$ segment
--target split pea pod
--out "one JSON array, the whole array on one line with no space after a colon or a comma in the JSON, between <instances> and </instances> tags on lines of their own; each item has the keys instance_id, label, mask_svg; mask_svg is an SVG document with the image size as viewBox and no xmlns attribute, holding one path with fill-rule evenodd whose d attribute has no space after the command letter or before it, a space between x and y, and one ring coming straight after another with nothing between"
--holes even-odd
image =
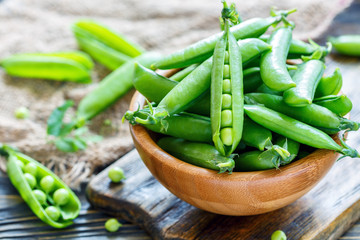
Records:
<instances>
[{"instance_id":1,"label":"split pea pod","mask_svg":"<svg viewBox=\"0 0 360 240\"><path fill-rule=\"evenodd\" d=\"M360 35L341 35L343 36L334 37L330 37L329 40L332 44L336 51L342 54L352 56L360 56Z\"/></svg>"},{"instance_id":2,"label":"split pea pod","mask_svg":"<svg viewBox=\"0 0 360 240\"><path fill-rule=\"evenodd\" d=\"M248 104L259 104L263 105L268 108L286 115L313 126L328 129L332 129L336 131L345 130L356 130L360 127L358 123L345 118L340 117L328 109L322 106L315 104L311 104L304 107L292 107L288 105L283 101L283 97L269 94L259 93L250 93L245 95L245 102Z\"/></svg>"},{"instance_id":3,"label":"split pea pod","mask_svg":"<svg viewBox=\"0 0 360 240\"><path fill-rule=\"evenodd\" d=\"M41 54L43 53L31 54L19 54L13 55L2 60L0 64L9 75L18 77L33 78L38 78L62 81L71 81L81 83L91 83L91 73L89 68L90 64L88 60L84 65L84 58L81 58L78 53L74 53L72 58L70 51L65 56L60 53L49 53Z\"/></svg>"},{"instance_id":4,"label":"split pea pod","mask_svg":"<svg viewBox=\"0 0 360 240\"><path fill-rule=\"evenodd\" d=\"M235 38L229 30L229 20L223 16L225 23L225 30L223 35L217 43L214 50L213 61L211 76L211 88L210 114L213 139L216 149L222 154L226 156L230 155L235 150L241 139L243 127L244 116L243 107L244 103L243 88L243 77L241 61L241 53ZM224 8L226 4L224 1Z\"/></svg>"},{"instance_id":5,"label":"split pea pod","mask_svg":"<svg viewBox=\"0 0 360 240\"><path fill-rule=\"evenodd\" d=\"M44 166L35 160L4 145L0 148L8 155L7 168L7 173L12 183L27 204L36 216L49 225L56 228L63 228L72 224L74 219L79 215L81 204L77 197L66 184L61 181L56 175Z\"/></svg>"},{"instance_id":6,"label":"split pea pod","mask_svg":"<svg viewBox=\"0 0 360 240\"><path fill-rule=\"evenodd\" d=\"M292 37L292 26L285 26L274 30L269 39L268 42L272 47L272 50L263 54L260 60L261 76L265 84L271 89L278 91L284 91L288 89L296 86L289 73L286 67L286 61Z\"/></svg>"},{"instance_id":7,"label":"split pea pod","mask_svg":"<svg viewBox=\"0 0 360 240\"><path fill-rule=\"evenodd\" d=\"M336 95L340 92L342 85L343 81L342 80L342 76L339 68L336 68L332 74L327 76L322 77L316 89L315 96L317 98L330 95Z\"/></svg>"},{"instance_id":8,"label":"split pea pod","mask_svg":"<svg viewBox=\"0 0 360 240\"><path fill-rule=\"evenodd\" d=\"M125 94L133 87L132 80L134 75L135 61L141 62L144 66L148 66L154 61L160 57L157 53L145 53L123 65L103 79L95 89L84 97L80 102L78 106L76 114L79 122L84 122L91 119L91 118L108 107Z\"/></svg>"},{"instance_id":9,"label":"split pea pod","mask_svg":"<svg viewBox=\"0 0 360 240\"><path fill-rule=\"evenodd\" d=\"M103 43L113 49L114 49L131 57L136 57L142 54L145 51L141 47L128 39L124 36L117 32L103 25L92 20L87 19L77 21L73 26L73 29L76 34L77 29L81 29L89 38L95 39Z\"/></svg>"},{"instance_id":10,"label":"split pea pod","mask_svg":"<svg viewBox=\"0 0 360 240\"><path fill-rule=\"evenodd\" d=\"M355 149L351 148L345 144L342 139L342 146L338 145L331 137L322 131L304 123L278 112L272 110L263 106L257 105L244 105L244 109L246 113L252 120L274 132L298 142L316 148L333 150L342 154L345 156L355 157L359 157L358 153Z\"/></svg>"},{"instance_id":11,"label":"split pea pod","mask_svg":"<svg viewBox=\"0 0 360 240\"><path fill-rule=\"evenodd\" d=\"M314 99L314 103L318 105L322 106L328 109L338 115L343 116L344 116L351 111L352 107L352 103L351 101L346 95L342 94L343 95L330 95L319 98Z\"/></svg>"},{"instance_id":12,"label":"split pea pod","mask_svg":"<svg viewBox=\"0 0 360 240\"><path fill-rule=\"evenodd\" d=\"M219 171L220 174L226 171L231 173L235 165L234 160L228 157L225 157L218 152L215 147L209 144L192 142L186 141L182 139L169 137L163 137L158 142L158 146L170 154L188 163L201 167Z\"/></svg>"},{"instance_id":13,"label":"split pea pod","mask_svg":"<svg viewBox=\"0 0 360 240\"><path fill-rule=\"evenodd\" d=\"M285 103L291 106L296 107L302 107L312 103L315 93L316 88L324 72L325 68L325 64L319 60L314 59L305 62L299 65L297 70L292 78L296 85L296 86L285 91L283 95Z\"/></svg>"},{"instance_id":14,"label":"split pea pod","mask_svg":"<svg viewBox=\"0 0 360 240\"><path fill-rule=\"evenodd\" d=\"M188 66L192 64L201 62L209 58L212 54L214 49L217 42L221 37L223 33L219 33L199 41L185 48L167 56L166 56L152 65L152 69L165 69L180 68ZM293 9L288 11L280 11L275 14L275 16L266 18L255 18L245 21L244 21L237 25L231 27L230 31L232 32L236 39L255 38L261 36L271 25L276 24L282 20L282 18L293 12Z\"/></svg>"}]
</instances>

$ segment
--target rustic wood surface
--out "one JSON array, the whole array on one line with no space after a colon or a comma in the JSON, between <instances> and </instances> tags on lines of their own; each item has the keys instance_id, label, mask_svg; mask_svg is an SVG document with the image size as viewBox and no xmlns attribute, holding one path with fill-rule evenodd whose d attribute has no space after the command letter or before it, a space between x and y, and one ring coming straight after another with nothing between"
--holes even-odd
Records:
<instances>
[{"instance_id":1,"label":"rustic wood surface","mask_svg":"<svg viewBox=\"0 0 360 240\"><path fill-rule=\"evenodd\" d=\"M4 174L0 174L0 239L108 239L150 239L149 235L138 227L123 220L124 226L116 233L107 233L104 227L104 223L110 216L104 213L117 214L123 213L124 219L131 219L141 225L145 225L150 233L175 237L180 235L187 238L208 239L232 238L245 239L240 236L248 236L248 239L268 239L269 233L277 229L283 229L291 239L331 239L339 237L345 231L360 217L360 193L359 172L360 168L359 159L343 159L335 165L326 177L321 181L317 187L293 204L275 212L253 217L226 217L205 212L192 207L178 199L164 188L152 177L138 157L137 153L133 151L114 164L122 164L127 172L127 178L124 184L109 184L109 180L105 177L106 171L98 175L89 189L89 195L99 194L103 200L95 203L101 211L93 209L86 200L84 191L78 192L83 205L80 215L75 221L74 225L66 229L59 230L51 228L36 218L20 197L8 179ZM360 103L360 96L358 88L358 81L360 74L360 58L347 58L333 54L327 60L327 72L331 72L336 67L340 67L344 77L344 84L343 91L348 94L356 106L351 114L353 119L360 121L360 107L356 103ZM360 1L357 0L342 14L337 17L328 32L318 40L323 43L326 35L336 35L348 33L360 33ZM360 239L360 220L339 239L345 240ZM359 147L360 139L359 134L351 133L349 137L349 144ZM126 198L126 200L115 203L114 198ZM140 205L144 211L135 213L140 209Z\"/></svg>"}]
</instances>

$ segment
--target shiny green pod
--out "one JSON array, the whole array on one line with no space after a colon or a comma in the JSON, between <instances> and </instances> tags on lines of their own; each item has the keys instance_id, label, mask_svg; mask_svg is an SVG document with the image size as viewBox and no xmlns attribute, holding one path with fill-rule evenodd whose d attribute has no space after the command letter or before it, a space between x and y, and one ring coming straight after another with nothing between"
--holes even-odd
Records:
<instances>
[{"instance_id":1,"label":"shiny green pod","mask_svg":"<svg viewBox=\"0 0 360 240\"><path fill-rule=\"evenodd\" d=\"M235 165L233 159L228 157L225 157L218 152L215 147L209 144L192 142L187 141L183 139L169 137L165 137L160 139L157 143L159 147L173 156L178 158L186 162L197 166L214 170L219 171L220 174L226 171L231 173Z\"/></svg>"},{"instance_id":2,"label":"shiny green pod","mask_svg":"<svg viewBox=\"0 0 360 240\"><path fill-rule=\"evenodd\" d=\"M269 39L268 42L272 47L272 50L263 54L260 60L261 76L264 82L270 89L278 91L284 91L291 88L296 86L289 73L286 66L286 61L292 37L292 26L285 26L274 30Z\"/></svg>"},{"instance_id":3,"label":"shiny green pod","mask_svg":"<svg viewBox=\"0 0 360 240\"><path fill-rule=\"evenodd\" d=\"M315 96L317 98L330 95L337 95L340 91L343 83L342 76L342 75L339 68L336 68L332 74L327 76L323 76L320 81L316 89Z\"/></svg>"},{"instance_id":4,"label":"shiny green pod","mask_svg":"<svg viewBox=\"0 0 360 240\"><path fill-rule=\"evenodd\" d=\"M331 43L337 52L345 55L354 56L360 56L360 35L344 35L336 37L331 37L328 39Z\"/></svg>"},{"instance_id":5,"label":"shiny green pod","mask_svg":"<svg viewBox=\"0 0 360 240\"><path fill-rule=\"evenodd\" d=\"M344 116L350 112L353 106L351 101L346 95L342 94L343 95L330 95L319 98L314 99L314 103L318 105L322 106L328 109L336 114L340 116Z\"/></svg>"},{"instance_id":6,"label":"shiny green pod","mask_svg":"<svg viewBox=\"0 0 360 240\"><path fill-rule=\"evenodd\" d=\"M315 93L315 91L323 74L325 69L325 65L322 61L313 59L315 60L310 60L298 65L298 68L292 78L296 85L296 86L287 90L283 93L284 101L287 104L294 107L302 107L312 103Z\"/></svg>"},{"instance_id":7,"label":"shiny green pod","mask_svg":"<svg viewBox=\"0 0 360 240\"><path fill-rule=\"evenodd\" d=\"M170 79L174 81L179 82L182 80L194 70L198 65L199 64L194 64L192 65L191 65L181 70L170 77Z\"/></svg>"},{"instance_id":8,"label":"shiny green pod","mask_svg":"<svg viewBox=\"0 0 360 240\"><path fill-rule=\"evenodd\" d=\"M1 149L8 154L7 171L8 175L12 183L27 204L36 216L49 225L56 228L63 228L72 224L74 219L78 216L81 208L81 204L78 198L67 185L52 172L44 166L35 160L4 145ZM51 176L54 181L52 190L47 193L47 201L40 200L39 195L36 191L32 189L25 179L25 175L20 166L19 162L25 165L32 163L37 169L35 177L36 181L35 189L43 190L40 185L40 180L47 176ZM67 201L59 205L54 206L53 193L58 189L63 189L68 192ZM56 208L60 214L58 220L47 214L50 213L44 209L50 206L56 207Z\"/></svg>"}]
</instances>

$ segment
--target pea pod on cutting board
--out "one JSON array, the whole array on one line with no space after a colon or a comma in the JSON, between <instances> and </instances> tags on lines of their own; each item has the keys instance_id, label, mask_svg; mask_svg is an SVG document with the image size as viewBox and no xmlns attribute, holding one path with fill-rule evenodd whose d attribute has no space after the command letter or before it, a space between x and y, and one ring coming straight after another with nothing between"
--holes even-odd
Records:
<instances>
[{"instance_id":1,"label":"pea pod on cutting board","mask_svg":"<svg viewBox=\"0 0 360 240\"><path fill-rule=\"evenodd\" d=\"M358 152L354 149L346 145L342 139L342 146L338 145L331 137L322 131L304 123L280 113L260 105L245 105L244 108L245 112L252 120L274 132L291 139L297 142L316 148L333 150L342 154L345 156L356 157L360 156Z\"/></svg>"},{"instance_id":2,"label":"pea pod on cutting board","mask_svg":"<svg viewBox=\"0 0 360 240\"><path fill-rule=\"evenodd\" d=\"M288 105L283 101L283 97L264 93L249 93L245 95L245 102L248 104L259 104L278 112L289 116L303 122L313 126L322 128L327 129L331 129L337 132L341 130L350 130L355 131L359 129L359 125L358 123L345 118L340 117L328 109L322 106L315 104L311 104L304 107L292 107Z\"/></svg>"},{"instance_id":3,"label":"pea pod on cutting board","mask_svg":"<svg viewBox=\"0 0 360 240\"><path fill-rule=\"evenodd\" d=\"M222 156L216 149L214 146L207 144L203 143L199 143L186 141L182 139L169 137L164 137L157 142L158 146L170 154L184 161L192 164L197 166L219 171L220 174L226 171L231 173L235 165L232 158Z\"/></svg>"},{"instance_id":4,"label":"pea pod on cutting board","mask_svg":"<svg viewBox=\"0 0 360 240\"><path fill-rule=\"evenodd\" d=\"M345 55L354 56L360 56L360 35L344 35L336 37L331 37L328 39L336 50L338 52Z\"/></svg>"},{"instance_id":5,"label":"pea pod on cutting board","mask_svg":"<svg viewBox=\"0 0 360 240\"><path fill-rule=\"evenodd\" d=\"M66 184L61 181L56 175L44 166L33 159L23 154L18 152L3 144L1 147L2 152L5 152L8 157L7 170L8 175L12 183L23 199L28 205L36 216L40 218L44 222L55 228L63 228L72 224L74 219L79 215L81 204L78 198Z\"/></svg>"},{"instance_id":6,"label":"pea pod on cutting board","mask_svg":"<svg viewBox=\"0 0 360 240\"><path fill-rule=\"evenodd\" d=\"M223 35L216 44L214 51L211 76L211 95L210 106L211 104L210 115L213 138L213 141L217 150L225 156L229 156L234 151L241 139L242 134L244 117L243 106L244 102L243 89L243 78L242 65L238 63L242 62L240 49L235 38L229 30L230 21L228 16L224 13L227 6L226 2L224 1L223 17L222 17L225 23L225 29Z\"/></svg>"},{"instance_id":7,"label":"pea pod on cutting board","mask_svg":"<svg viewBox=\"0 0 360 240\"><path fill-rule=\"evenodd\" d=\"M188 66L192 64L197 63L204 61L209 58L212 54L215 47L216 43L221 37L223 33L219 33L202 40L172 54L166 56L152 65L152 69L163 69L180 68ZM275 13L274 16L266 18L255 18L245 21L244 21L237 25L233 26L230 30L234 35L236 39L254 38L261 36L270 26L279 22L290 13L294 12L294 10L287 11L280 11Z\"/></svg>"},{"instance_id":8,"label":"pea pod on cutting board","mask_svg":"<svg viewBox=\"0 0 360 240\"><path fill-rule=\"evenodd\" d=\"M34 53L18 54L2 59L0 64L9 75L13 76L29 78L38 78L62 81L71 81L81 83L91 83L91 69L93 64L89 58L84 54L80 54L79 52L60 52L58 53Z\"/></svg>"}]
</instances>

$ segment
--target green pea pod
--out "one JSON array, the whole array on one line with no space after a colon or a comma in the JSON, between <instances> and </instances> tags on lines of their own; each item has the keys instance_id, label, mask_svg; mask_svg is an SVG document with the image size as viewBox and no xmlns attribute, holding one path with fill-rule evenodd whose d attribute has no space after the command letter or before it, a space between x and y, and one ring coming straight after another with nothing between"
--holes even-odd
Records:
<instances>
[{"instance_id":1,"label":"green pea pod","mask_svg":"<svg viewBox=\"0 0 360 240\"><path fill-rule=\"evenodd\" d=\"M63 52L43 53L27 53L23 55L30 56L52 56L65 58L73 60L81 64L85 67L90 70L93 69L94 65L93 61L92 60L89 55L83 52L79 51L71 51L67 52Z\"/></svg>"},{"instance_id":2,"label":"green pea pod","mask_svg":"<svg viewBox=\"0 0 360 240\"><path fill-rule=\"evenodd\" d=\"M92 20L81 20L76 22L73 26L74 33L79 28L86 32L88 37L96 40L103 43L113 49L114 49L131 57L136 57L142 54L145 51L141 47L127 39L122 35L107 27L96 22Z\"/></svg>"},{"instance_id":3,"label":"green pea pod","mask_svg":"<svg viewBox=\"0 0 360 240\"><path fill-rule=\"evenodd\" d=\"M292 107L288 105L283 101L283 97L269 94L259 93L250 93L245 95L245 102L248 104L260 104L275 111L285 114L291 117L308 124L318 128L321 127L321 128L332 129L336 132L343 130L351 130L355 131L359 129L359 124L348 119L340 117L328 109L319 105L315 104L311 104L304 107Z\"/></svg>"},{"instance_id":4,"label":"green pea pod","mask_svg":"<svg viewBox=\"0 0 360 240\"><path fill-rule=\"evenodd\" d=\"M218 152L214 146L207 144L203 143L189 142L182 139L175 138L169 137L163 137L158 142L158 146L170 154L188 163L201 167L219 171L220 174L226 171L231 173L235 165L233 159L223 156Z\"/></svg>"},{"instance_id":5,"label":"green pea pod","mask_svg":"<svg viewBox=\"0 0 360 240\"><path fill-rule=\"evenodd\" d=\"M314 103L318 105L322 106L328 109L338 115L343 116L344 116L351 111L352 107L352 103L351 101L346 95L342 94L343 95L331 95L319 98L314 99Z\"/></svg>"},{"instance_id":6,"label":"green pea pod","mask_svg":"<svg viewBox=\"0 0 360 240\"><path fill-rule=\"evenodd\" d=\"M260 68L258 67L251 67L253 68L248 68L243 71L243 75L244 81L243 80L244 89L244 93L254 92L262 83L262 81L260 73Z\"/></svg>"},{"instance_id":7,"label":"green pea pod","mask_svg":"<svg viewBox=\"0 0 360 240\"><path fill-rule=\"evenodd\" d=\"M170 79L174 81L179 82L182 80L194 70L198 65L199 64L194 64L192 65L191 65L187 67L186 68L181 70L170 77Z\"/></svg>"},{"instance_id":8,"label":"green pea pod","mask_svg":"<svg viewBox=\"0 0 360 240\"><path fill-rule=\"evenodd\" d=\"M6 58L1 61L1 65L9 75L13 76L29 78L38 78L55 80L62 81L71 81L81 83L91 83L91 74L89 69L87 68L88 66L82 64L82 63L68 57L54 56L47 54L18 54Z\"/></svg>"},{"instance_id":9,"label":"green pea pod","mask_svg":"<svg viewBox=\"0 0 360 240\"><path fill-rule=\"evenodd\" d=\"M283 95L285 103L291 106L298 107L303 107L309 104L311 104L314 97L316 88L323 74L325 69L325 65L322 61L318 60L309 60L299 65L297 70L292 78L296 85L296 86L285 91Z\"/></svg>"},{"instance_id":10,"label":"green pea pod","mask_svg":"<svg viewBox=\"0 0 360 240\"><path fill-rule=\"evenodd\" d=\"M271 131L265 128L246 117L245 119L244 117L244 125L242 141L247 145L250 146L257 148L261 151L264 151L270 140L270 143L272 139L272 135Z\"/></svg>"},{"instance_id":11,"label":"green pea pod","mask_svg":"<svg viewBox=\"0 0 360 240\"><path fill-rule=\"evenodd\" d=\"M292 26L285 26L277 29L272 33L268 41L268 43L272 46L272 50L263 54L260 60L261 76L265 84L271 89L278 91L284 91L291 88L296 86L296 85L289 74L286 67L286 61L292 37Z\"/></svg>"},{"instance_id":12,"label":"green pea pod","mask_svg":"<svg viewBox=\"0 0 360 240\"><path fill-rule=\"evenodd\" d=\"M257 171L270 169L277 168L281 165L289 164L296 156L299 150L299 143L296 142L290 139L285 138L281 138L281 139L277 141L277 145L285 147L290 154L290 156L285 160L282 159L279 154L269 151L265 152L256 150L257 151L252 151L243 153L238 155L234 157L235 165L234 171L238 172L245 171Z\"/></svg>"},{"instance_id":13,"label":"green pea pod","mask_svg":"<svg viewBox=\"0 0 360 240\"><path fill-rule=\"evenodd\" d=\"M78 44L81 49L89 54L97 61L109 69L114 70L132 58L104 44L103 43L92 38L86 37L80 33L84 30L74 28L73 30L75 34Z\"/></svg>"},{"instance_id":14,"label":"green pea pod","mask_svg":"<svg viewBox=\"0 0 360 240\"><path fill-rule=\"evenodd\" d=\"M264 84L261 84L255 91L255 92L260 93L264 93L274 95L282 96L283 94L284 93L280 91L276 91L271 89Z\"/></svg>"},{"instance_id":15,"label":"green pea pod","mask_svg":"<svg viewBox=\"0 0 360 240\"><path fill-rule=\"evenodd\" d=\"M217 42L221 37L223 33L218 33L207 38L199 41L185 48L167 56L166 56L151 66L154 69L165 69L180 68L188 66L195 63L199 63L209 58L212 54L214 49ZM293 9L288 11L280 11L272 17L266 18L255 18L245 21L244 21L237 25L231 27L230 31L232 32L236 39L255 38L261 36L271 25L276 24L281 21L284 17L293 12Z\"/></svg>"},{"instance_id":16,"label":"green pea pod","mask_svg":"<svg viewBox=\"0 0 360 240\"><path fill-rule=\"evenodd\" d=\"M149 124L153 124L169 115L180 112L188 108L196 102L200 98L204 97L203 104L209 106L205 97L207 93L206 92L210 85L210 78L212 62L212 58L210 58L203 62L188 75L179 83L174 87L169 92L166 96L162 97L154 113L150 115L146 120ZM140 77L135 76L134 84L138 90L151 100L156 102L154 98L159 98L160 94L156 96L159 91L157 88L153 88L155 85L149 84L148 80L155 84L156 79L160 79L164 82L164 78L160 78L155 74L150 74L150 71L139 71ZM242 57L242 61L253 57L260 54L265 51L269 50L268 45L264 45L261 40L248 39L241 42L243 47L240 49ZM201 112L192 111L192 112L202 114L209 114L209 110L204 108ZM131 112L127 112L124 117L125 119L130 120L133 115ZM142 119L138 118L136 119L143 124L145 123ZM156 86L161 87L161 84L157 83ZM171 83L166 84L168 87ZM243 54L243 50L247 54ZM165 92L162 89L161 92Z\"/></svg>"},{"instance_id":17,"label":"green pea pod","mask_svg":"<svg viewBox=\"0 0 360 240\"><path fill-rule=\"evenodd\" d=\"M211 78L211 107L210 111L213 139L216 149L225 156L229 156L235 149L241 140L244 117L243 106L244 102L243 89L243 80L242 65L238 62L242 62L240 50L235 38L229 30L229 19L225 19L225 29L223 37L218 42L215 47L214 51ZM227 81L228 88L223 87ZM227 51L228 59L226 59L226 53Z\"/></svg>"},{"instance_id":18,"label":"green pea pod","mask_svg":"<svg viewBox=\"0 0 360 240\"><path fill-rule=\"evenodd\" d=\"M78 106L76 114L77 116L78 122L84 122L87 120L89 120L100 112L104 110L129 91L133 87L132 81L134 74L135 62L137 61L141 63L145 66L149 66L153 62L161 56L155 53L145 53L121 66L116 70L104 78L95 89L84 97L80 102Z\"/></svg>"},{"instance_id":19,"label":"green pea pod","mask_svg":"<svg viewBox=\"0 0 360 240\"><path fill-rule=\"evenodd\" d=\"M23 199L28 205L35 215L41 219L44 222L55 228L63 228L73 224L72 220L76 218L79 215L81 204L78 198L65 183L64 183L52 172L44 166L33 159L21 153L15 151L11 148L5 145L1 147L3 151L7 153L8 157L7 168L7 172L10 179L15 188L17 189ZM60 212L60 219L54 220L44 208L52 205L53 200L52 195L56 190L61 188L64 189L68 192L68 199L66 202L56 206L56 207ZM52 190L47 193L47 202L40 202L34 193L33 188L44 191L41 187L40 180L47 176L51 176L54 180L54 185ZM34 186L30 186L22 169L21 166L29 164L29 163L35 166L32 176L36 179Z\"/></svg>"},{"instance_id":20,"label":"green pea pod","mask_svg":"<svg viewBox=\"0 0 360 240\"><path fill-rule=\"evenodd\" d=\"M328 47L320 46L314 42L310 40L310 43L305 42L301 40L296 39L292 39L290 45L289 52L287 58L290 59L294 59L301 58L301 56L311 56L315 51L319 50L321 51L323 56L326 56L329 52L329 51ZM260 37L260 39L266 42L267 42L270 37L269 35L264 35Z\"/></svg>"},{"instance_id":21,"label":"green pea pod","mask_svg":"<svg viewBox=\"0 0 360 240\"><path fill-rule=\"evenodd\" d=\"M337 52L345 55L354 56L360 56L360 35L344 35L336 37L331 37L328 39L336 50Z\"/></svg>"},{"instance_id":22,"label":"green pea pod","mask_svg":"<svg viewBox=\"0 0 360 240\"><path fill-rule=\"evenodd\" d=\"M263 106L257 105L244 105L245 112L252 120L274 132L291 139L297 142L316 148L333 150L342 154L345 156L356 157L360 156L356 150L350 147L341 139L342 143L342 146L338 145L330 136L323 132L311 126L278 112L272 110Z\"/></svg>"},{"instance_id":23,"label":"green pea pod","mask_svg":"<svg viewBox=\"0 0 360 240\"><path fill-rule=\"evenodd\" d=\"M165 134L174 137L180 138L191 141L208 143L212 142L211 124L209 118L198 115L186 113L180 113L166 118L166 127L164 127L159 123L151 125L149 124L144 126L148 129L155 132Z\"/></svg>"},{"instance_id":24,"label":"green pea pod","mask_svg":"<svg viewBox=\"0 0 360 240\"><path fill-rule=\"evenodd\" d=\"M339 68L338 69L337 67L331 75L322 77L316 89L315 97L317 98L330 95L336 95L340 92L342 85L343 81L342 80L342 76Z\"/></svg>"}]
</instances>

